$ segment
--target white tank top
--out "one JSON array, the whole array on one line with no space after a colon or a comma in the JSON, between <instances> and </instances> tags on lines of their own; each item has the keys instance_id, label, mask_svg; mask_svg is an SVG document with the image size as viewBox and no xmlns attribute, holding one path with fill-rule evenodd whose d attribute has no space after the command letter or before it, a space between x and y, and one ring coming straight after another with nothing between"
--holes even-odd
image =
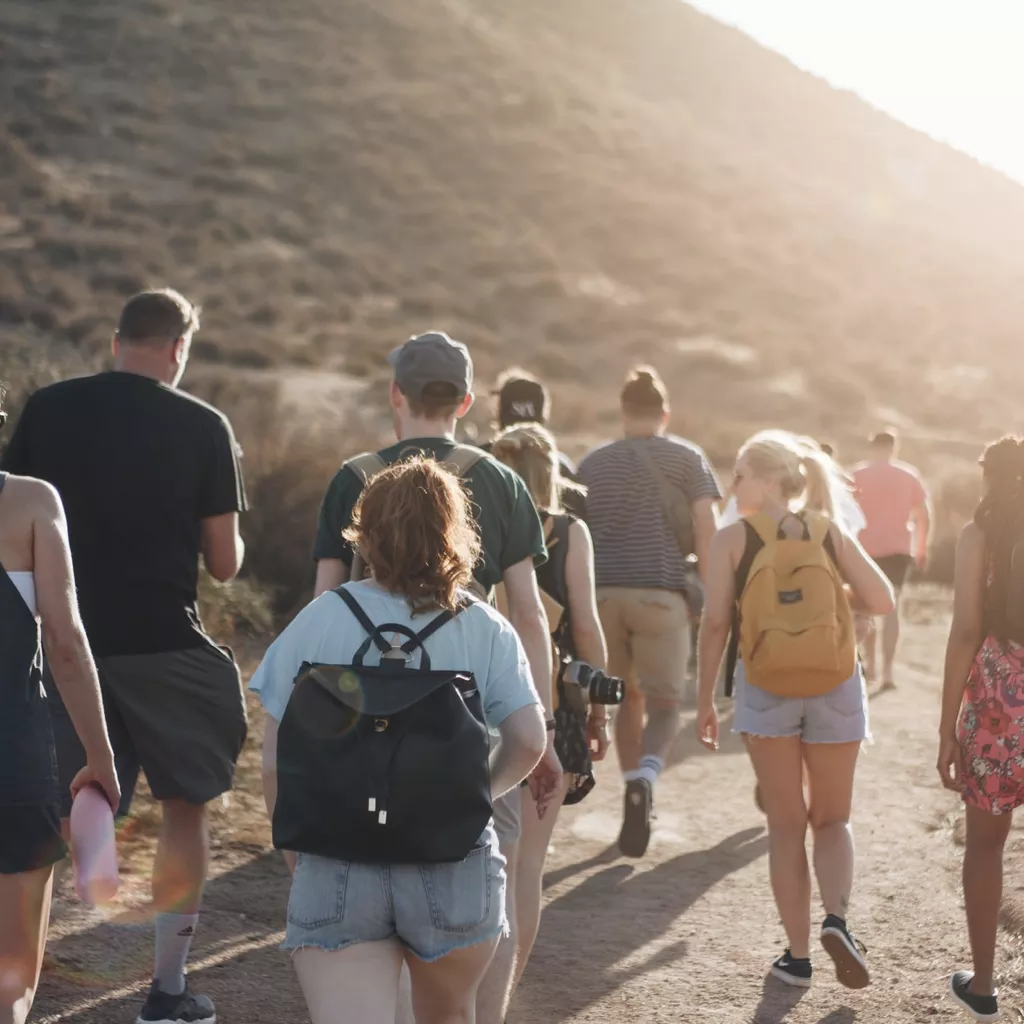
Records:
<instances>
[{"instance_id":1,"label":"white tank top","mask_svg":"<svg viewBox=\"0 0 1024 1024\"><path fill-rule=\"evenodd\" d=\"M26 603L33 615L37 615L34 575L33 571L17 571L6 573Z\"/></svg>"}]
</instances>

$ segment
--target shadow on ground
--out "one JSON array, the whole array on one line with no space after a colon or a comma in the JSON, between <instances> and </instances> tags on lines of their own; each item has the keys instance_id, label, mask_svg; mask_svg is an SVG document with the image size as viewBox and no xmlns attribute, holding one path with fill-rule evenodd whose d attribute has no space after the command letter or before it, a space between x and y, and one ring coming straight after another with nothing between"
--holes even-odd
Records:
<instances>
[{"instance_id":1,"label":"shadow on ground","mask_svg":"<svg viewBox=\"0 0 1024 1024\"><path fill-rule=\"evenodd\" d=\"M760 828L743 829L710 849L688 852L645 871L636 871L632 865L614 862L545 906L544 921L511 1021L550 1024L566 1020L600 1001L625 984L652 971L686 959L689 944L683 938L637 963L620 966L628 956L664 935L685 912L725 878L766 854L768 840ZM543 1005L532 993L529 976L539 963L546 975L571 979L571 983L555 991L545 985ZM612 851L605 851L581 864L550 873L545 880L549 885L607 861ZM630 906L630 925L624 928L622 906Z\"/></svg>"},{"instance_id":2,"label":"shadow on ground","mask_svg":"<svg viewBox=\"0 0 1024 1024\"><path fill-rule=\"evenodd\" d=\"M253 1024L307 1024L305 1007L286 954L277 949L285 920L289 880L282 858L275 852L268 852L212 880L208 885L189 977L191 990L210 995L225 1019ZM42 977L33 1018L43 1024L106 1024L111 1021L135 1019L148 988L153 954L152 922L137 914L125 913L114 919L50 942L48 949L48 966Z\"/></svg>"}]
</instances>

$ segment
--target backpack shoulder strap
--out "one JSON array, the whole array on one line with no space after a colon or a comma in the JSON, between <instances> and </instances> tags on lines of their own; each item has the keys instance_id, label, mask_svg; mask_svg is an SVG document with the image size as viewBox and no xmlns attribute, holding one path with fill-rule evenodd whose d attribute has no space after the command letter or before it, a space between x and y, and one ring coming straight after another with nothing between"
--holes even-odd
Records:
<instances>
[{"instance_id":1,"label":"backpack shoulder strap","mask_svg":"<svg viewBox=\"0 0 1024 1024\"><path fill-rule=\"evenodd\" d=\"M458 444L441 463L458 477L464 477L480 461L486 457L487 453L480 449L469 445Z\"/></svg>"},{"instance_id":2,"label":"backpack shoulder strap","mask_svg":"<svg viewBox=\"0 0 1024 1024\"><path fill-rule=\"evenodd\" d=\"M545 539L551 559L556 592L555 597L568 610L568 599L566 575L566 568L569 544L570 532L575 517L567 514L561 514L552 517L551 528Z\"/></svg>"},{"instance_id":3,"label":"backpack shoulder strap","mask_svg":"<svg viewBox=\"0 0 1024 1024\"><path fill-rule=\"evenodd\" d=\"M346 461L342 467L352 470L365 486L377 473L386 468L387 465L377 452L365 452Z\"/></svg>"},{"instance_id":4,"label":"backpack shoulder strap","mask_svg":"<svg viewBox=\"0 0 1024 1024\"><path fill-rule=\"evenodd\" d=\"M382 653L388 653L392 648L381 634L381 630L376 626L344 585L333 591L345 604L375 645Z\"/></svg>"},{"instance_id":5,"label":"backpack shoulder strap","mask_svg":"<svg viewBox=\"0 0 1024 1024\"><path fill-rule=\"evenodd\" d=\"M401 647L407 653L411 653L444 626L451 621L472 602L465 602L459 604L454 611L444 610L426 624L427 625L405 644Z\"/></svg>"},{"instance_id":6,"label":"backpack shoulder strap","mask_svg":"<svg viewBox=\"0 0 1024 1024\"><path fill-rule=\"evenodd\" d=\"M748 541L751 532L761 541L761 547L776 543L779 538L779 524L772 516L766 513L759 513L743 519L748 529Z\"/></svg>"}]
</instances>

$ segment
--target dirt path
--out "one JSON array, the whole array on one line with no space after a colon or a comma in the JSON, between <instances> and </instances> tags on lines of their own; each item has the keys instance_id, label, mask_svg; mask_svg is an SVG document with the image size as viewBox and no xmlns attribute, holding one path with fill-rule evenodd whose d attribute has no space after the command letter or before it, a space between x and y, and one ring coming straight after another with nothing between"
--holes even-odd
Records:
<instances>
[{"instance_id":1,"label":"dirt path","mask_svg":"<svg viewBox=\"0 0 1024 1024\"><path fill-rule=\"evenodd\" d=\"M830 979L821 953L815 988L801 998L763 977L783 941L768 887L765 833L751 799L752 774L738 743L730 736L718 757L699 752L688 727L678 746L678 759L658 789L658 831L647 858L638 864L614 856L620 809L620 787L614 771L606 770L595 793L580 807L562 816L549 865L547 907L538 946L510 1024L709 1021L724 1024L879 1024L960 1020L943 993L948 970L966 962L966 939L956 880L957 849L951 837L955 801L936 787L933 769L939 671L945 631L944 603L921 597L912 604L913 625L904 644L899 690L871 702L875 743L862 757L855 814L859 860L851 923L869 948L875 983L863 993L847 992ZM217 1000L222 1024L302 1024L306 1019L287 959L276 949L284 917L287 881L277 858L251 843L240 852L227 844L220 853L219 875L210 887L193 969L193 981ZM43 981L37 1020L97 1024L133 1020L151 954L151 930L140 917L122 913L122 923L103 922L62 906L50 950L55 962ZM1012 961L1017 943L1007 937L1003 951L1005 1020L1023 1020ZM130 894L141 895L141 877Z\"/></svg>"}]
</instances>

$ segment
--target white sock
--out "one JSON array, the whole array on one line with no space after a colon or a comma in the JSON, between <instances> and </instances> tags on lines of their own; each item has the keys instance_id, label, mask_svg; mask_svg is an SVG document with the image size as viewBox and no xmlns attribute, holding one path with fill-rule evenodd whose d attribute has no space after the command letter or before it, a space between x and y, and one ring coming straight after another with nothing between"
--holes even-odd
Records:
<instances>
[{"instance_id":1,"label":"white sock","mask_svg":"<svg viewBox=\"0 0 1024 1024\"><path fill-rule=\"evenodd\" d=\"M156 956L154 976L161 991L171 995L180 995L185 990L185 966L198 920L198 914L188 915L161 913L156 915Z\"/></svg>"},{"instance_id":2,"label":"white sock","mask_svg":"<svg viewBox=\"0 0 1024 1024\"><path fill-rule=\"evenodd\" d=\"M664 768L664 760L655 755L646 755L641 758L639 769L623 771L623 778L626 783L640 779L648 782L652 789Z\"/></svg>"}]
</instances>

